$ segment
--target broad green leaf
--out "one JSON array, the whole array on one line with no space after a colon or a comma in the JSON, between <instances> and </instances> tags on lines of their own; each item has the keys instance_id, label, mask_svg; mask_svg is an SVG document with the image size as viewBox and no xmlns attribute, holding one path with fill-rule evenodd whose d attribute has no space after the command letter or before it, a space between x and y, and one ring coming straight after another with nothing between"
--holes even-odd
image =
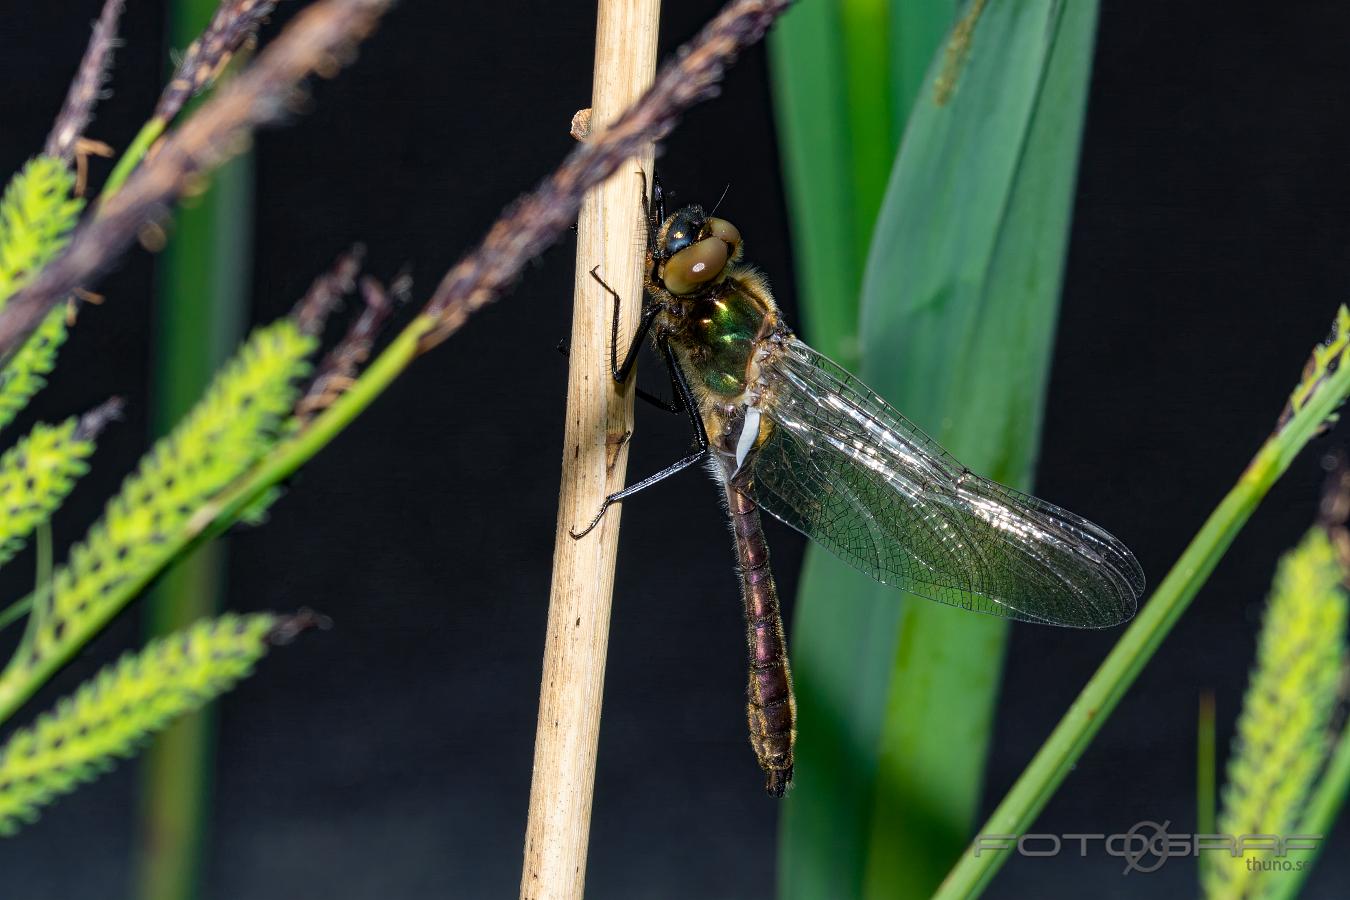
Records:
<instances>
[{"instance_id":1,"label":"broad green leaf","mask_svg":"<svg viewBox=\"0 0 1350 900\"><path fill-rule=\"evenodd\" d=\"M1031 477L1061 275L1095 18L1094 5L975 0L965 6L946 42L933 54L939 31L904 21L905 3L891 13L891 93L896 120L911 116L872 241L862 295L862 376L975 469L1004 482L1026 487ZM783 896L921 896L930 891L964 843L978 800L1007 625L922 601L908 602L812 547L803 576L792 645L800 715L796 785L785 808L780 869ZM820 299L802 261L808 339L851 364L847 347L826 343L840 333L812 331ZM925 75L915 91L914 47L927 39ZM943 26L953 24L951 4L944 4Z\"/></svg>"},{"instance_id":2,"label":"broad green leaf","mask_svg":"<svg viewBox=\"0 0 1350 900\"><path fill-rule=\"evenodd\" d=\"M1006 484L1028 489L1034 469L1068 233L1096 19L1095 3L1064 4L1055 0L975 0L930 75L935 88L921 96L914 110L873 243L863 294L864 378L973 469ZM906 597L885 711L865 885L867 897L928 897L963 848L977 813L1008 623ZM894 603L893 591L869 585L867 604Z\"/></svg>"},{"instance_id":3,"label":"broad green leaf","mask_svg":"<svg viewBox=\"0 0 1350 900\"><path fill-rule=\"evenodd\" d=\"M783 16L768 38L778 131L796 256L802 327L820 347L846 364L857 364L858 295L866 242L855 232L854 193L850 148L848 94L842 12L831 2L800 3Z\"/></svg>"},{"instance_id":4,"label":"broad green leaf","mask_svg":"<svg viewBox=\"0 0 1350 900\"><path fill-rule=\"evenodd\" d=\"M802 331L816 347L853 370L859 365L858 297L867 251L903 127L921 87L932 54L956 16L957 0L838 0L797 4L779 23L768 39L777 118L797 262Z\"/></svg>"},{"instance_id":5,"label":"broad green leaf","mask_svg":"<svg viewBox=\"0 0 1350 900\"><path fill-rule=\"evenodd\" d=\"M870 238L905 121L921 89L932 56L956 16L957 0L843 0L800 4L787 14L769 39L780 136L796 252L802 332L813 345L853 370L859 366L858 297ZM833 603L830 598L861 595L868 580L823 554L811 553L803 577L801 597L795 617L792 653L800 716L798 759L817 760L809 780L799 779L785 802L780 855L780 894L785 897L857 896L860 891L878 739L879 711L885 700L899 611L898 604Z\"/></svg>"}]
</instances>

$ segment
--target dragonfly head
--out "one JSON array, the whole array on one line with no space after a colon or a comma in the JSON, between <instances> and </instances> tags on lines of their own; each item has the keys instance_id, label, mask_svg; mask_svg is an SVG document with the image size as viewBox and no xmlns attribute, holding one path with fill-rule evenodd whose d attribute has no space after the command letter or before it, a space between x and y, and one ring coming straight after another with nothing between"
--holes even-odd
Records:
<instances>
[{"instance_id":1,"label":"dragonfly head","mask_svg":"<svg viewBox=\"0 0 1350 900\"><path fill-rule=\"evenodd\" d=\"M728 220L707 216L700 205L690 205L681 209L666 219L658 233L656 244L656 275L658 282L674 295L691 294L720 277L729 263L738 256L741 246L741 234Z\"/></svg>"}]
</instances>

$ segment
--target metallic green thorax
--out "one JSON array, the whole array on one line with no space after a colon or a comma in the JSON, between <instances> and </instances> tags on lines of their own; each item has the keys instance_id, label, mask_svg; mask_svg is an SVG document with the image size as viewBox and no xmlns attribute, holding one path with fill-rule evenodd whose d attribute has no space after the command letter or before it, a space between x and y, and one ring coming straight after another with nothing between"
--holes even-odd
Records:
<instances>
[{"instance_id":1,"label":"metallic green thorax","mask_svg":"<svg viewBox=\"0 0 1350 900\"><path fill-rule=\"evenodd\" d=\"M771 301L762 296L754 279L742 279L731 275L702 297L693 300L687 316L688 326L685 332L684 362L701 387L716 397L728 399L737 397L745 390L748 364L758 341L776 318Z\"/></svg>"}]
</instances>

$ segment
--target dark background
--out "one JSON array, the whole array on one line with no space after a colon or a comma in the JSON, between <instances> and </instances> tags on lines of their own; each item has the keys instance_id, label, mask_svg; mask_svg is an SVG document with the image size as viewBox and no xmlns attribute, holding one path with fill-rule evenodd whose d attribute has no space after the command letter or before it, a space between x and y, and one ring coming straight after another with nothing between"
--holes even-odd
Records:
<instances>
[{"instance_id":1,"label":"dark background","mask_svg":"<svg viewBox=\"0 0 1350 900\"><path fill-rule=\"evenodd\" d=\"M555 517L565 364L552 348L569 327L573 247L567 240L530 268L515 292L414 368L308 467L267 526L232 537L228 601L234 609L322 608L338 627L276 654L223 703L210 886L212 898L513 897L519 874ZM1314 340L1322 337L1350 282L1350 8L1337 4L1104 3L1036 493L1105 524L1135 550L1155 585L1267 433ZM300 116L258 139L253 321L280 316L338 251L357 238L371 245L371 271L386 276L410 261L422 296L507 204L569 151L568 119L589 101L593 14L590 4L504 2L473 5L403 2L338 81L319 85ZM625 506L588 880L591 897L768 897L774 871L776 805L764 796L743 728L744 644L727 530L713 487L695 473ZM1199 690L1218 693L1221 748L1226 748L1252 656L1259 609L1277 558L1309 525L1321 476L1317 457L1345 438L1325 439L1293 465L1037 823L1041 832L1122 831L1143 818L1194 828L1194 725ZM763 49L755 49L729 75L722 98L695 109L664 147L663 178L691 201L732 189L723 205L792 316L796 298ZM120 392L131 400L128 420L103 439L92 474L57 520L58 537L75 538L144 449L152 263L138 250L102 286L110 303L86 312L35 412L53 420ZM129 880L136 765L128 764L52 807L18 838L0 844L0 875L7 893L32 898L121 896ZM97 1L9 5L0 24L0 172L10 173L39 148L83 49ZM997 800L1033 753L1117 635L1015 627L986 795ZM1194 896L1194 865L1175 860L1157 874L1122 877L1118 861L1100 855L1009 862L989 893L993 897ZM160 3L130 3L114 81L90 134L123 148L154 103L165 60ZM644 474L679 456L687 438L679 423L642 410L629 471ZM138 638L134 612L91 647L32 708L39 709ZM1343 824L1309 884L1307 896L1338 897L1349 874ZM718 4L692 0L666 5L663 53L687 38ZM771 525L782 594L792 597L803 540ZM28 571L24 560L6 570L6 595L18 596Z\"/></svg>"}]
</instances>

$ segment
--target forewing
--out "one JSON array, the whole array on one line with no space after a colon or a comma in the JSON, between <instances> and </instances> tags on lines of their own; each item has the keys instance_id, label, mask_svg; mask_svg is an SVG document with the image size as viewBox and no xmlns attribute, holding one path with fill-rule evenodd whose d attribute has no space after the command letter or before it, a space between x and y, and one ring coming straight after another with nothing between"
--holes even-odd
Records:
<instances>
[{"instance_id":1,"label":"forewing","mask_svg":"<svg viewBox=\"0 0 1350 900\"><path fill-rule=\"evenodd\" d=\"M756 499L764 509L879 581L943 603L1019 620L1091 628L1112 626L1131 618L1144 587L1144 575L1132 553L1104 529L1063 509L973 474L855 377L799 341L790 340L762 367L766 386L761 408L775 426L749 463Z\"/></svg>"}]
</instances>

